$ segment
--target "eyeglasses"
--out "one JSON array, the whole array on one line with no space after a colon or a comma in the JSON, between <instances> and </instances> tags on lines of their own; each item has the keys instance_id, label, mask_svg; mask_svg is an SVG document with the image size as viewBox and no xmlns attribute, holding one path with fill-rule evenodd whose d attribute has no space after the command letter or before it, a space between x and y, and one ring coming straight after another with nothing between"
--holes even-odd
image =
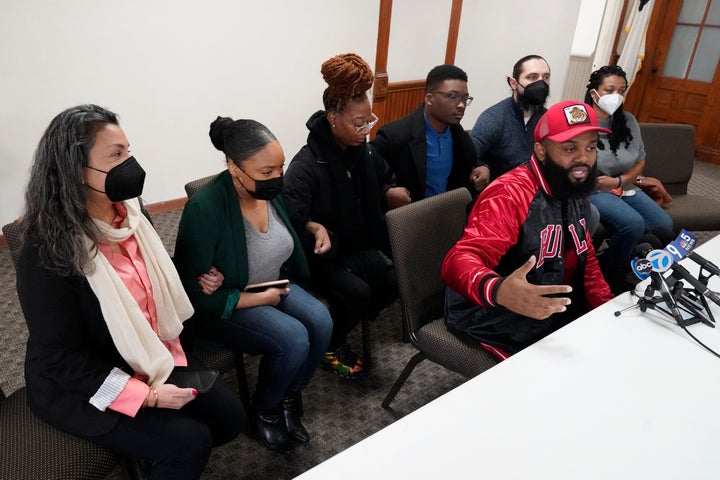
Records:
<instances>
[{"instance_id":1,"label":"eyeglasses","mask_svg":"<svg viewBox=\"0 0 720 480\"><path fill-rule=\"evenodd\" d=\"M373 127L378 123L379 119L376 115L371 113L370 119L362 125L358 126L354 125L357 134L364 134L364 135L368 134Z\"/></svg>"},{"instance_id":2,"label":"eyeglasses","mask_svg":"<svg viewBox=\"0 0 720 480\"><path fill-rule=\"evenodd\" d=\"M469 95L461 95L455 92L431 91L428 93L436 93L444 95L450 103L457 105L462 102L465 106L470 106L473 100L473 97Z\"/></svg>"}]
</instances>

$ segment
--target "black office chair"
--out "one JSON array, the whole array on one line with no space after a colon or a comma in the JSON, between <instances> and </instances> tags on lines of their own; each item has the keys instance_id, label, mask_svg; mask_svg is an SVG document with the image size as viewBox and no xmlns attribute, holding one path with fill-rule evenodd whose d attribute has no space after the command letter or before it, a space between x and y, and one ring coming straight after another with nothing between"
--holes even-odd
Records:
<instances>
[{"instance_id":1,"label":"black office chair","mask_svg":"<svg viewBox=\"0 0 720 480\"><path fill-rule=\"evenodd\" d=\"M411 358L382 402L383 408L387 409L417 364L426 359L471 378L495 365L497 361L476 342L456 335L447 330L444 321L444 301L445 285L441 278L441 269L445 255L461 236L466 222L466 207L472 197L467 189L462 188L415 202L388 212L386 217L399 288L399 295L403 318L407 325L411 342L419 351Z\"/></svg>"},{"instance_id":2,"label":"black office chair","mask_svg":"<svg viewBox=\"0 0 720 480\"><path fill-rule=\"evenodd\" d=\"M0 444L0 479L46 479L71 480L80 479L103 479L112 473L122 461L122 457L116 453L86 440L61 431L38 419L30 410L27 404L27 388L23 387L6 397L0 391L0 430L2 437ZM19 220L1 227L13 261L16 268L23 239L23 226Z\"/></svg>"},{"instance_id":3,"label":"black office chair","mask_svg":"<svg viewBox=\"0 0 720 480\"><path fill-rule=\"evenodd\" d=\"M206 184L218 174L216 174L204 177L192 181L185 184L184 188L186 192L188 199L192 197L200 188Z\"/></svg>"}]
</instances>

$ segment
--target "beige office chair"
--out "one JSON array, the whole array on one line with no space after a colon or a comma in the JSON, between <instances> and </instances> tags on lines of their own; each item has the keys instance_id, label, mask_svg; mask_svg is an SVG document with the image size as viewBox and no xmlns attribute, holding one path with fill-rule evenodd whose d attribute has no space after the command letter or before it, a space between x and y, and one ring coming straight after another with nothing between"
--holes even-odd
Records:
<instances>
[{"instance_id":1,"label":"beige office chair","mask_svg":"<svg viewBox=\"0 0 720 480\"><path fill-rule=\"evenodd\" d=\"M7 224L2 227L2 232L6 240L9 252L15 268L16 270L20 252L23 242L24 229L20 220L18 219L11 223Z\"/></svg>"},{"instance_id":2,"label":"beige office chair","mask_svg":"<svg viewBox=\"0 0 720 480\"><path fill-rule=\"evenodd\" d=\"M84 439L63 432L49 425L35 416L28 407L26 387L23 387L6 397L0 391L0 430L2 437L0 444L0 479L44 479L48 478L73 480L81 478L86 479L104 479L117 468L122 459L118 454ZM23 224L17 221L1 227L16 269L23 240ZM0 324L0 328L6 328Z\"/></svg>"},{"instance_id":3,"label":"beige office chair","mask_svg":"<svg viewBox=\"0 0 720 480\"><path fill-rule=\"evenodd\" d=\"M720 230L720 202L705 196L688 194L688 184L692 175L695 163L695 129L692 125L674 124L640 123L640 129L646 152L646 162L643 174L659 179L668 192L673 197L673 201L663 207L672 219L676 230L684 229L697 231Z\"/></svg>"},{"instance_id":4,"label":"beige office chair","mask_svg":"<svg viewBox=\"0 0 720 480\"><path fill-rule=\"evenodd\" d=\"M459 337L447 330L444 321L444 299L445 285L441 278L442 263L447 252L461 236L466 222L466 208L471 199L468 189L462 188L415 202L388 212L386 217L399 288L399 294L402 313L411 341L418 351L409 361L382 402L383 408L388 408L400 389L419 362L427 359L468 377L472 377L495 365L497 361L474 340Z\"/></svg>"}]
</instances>

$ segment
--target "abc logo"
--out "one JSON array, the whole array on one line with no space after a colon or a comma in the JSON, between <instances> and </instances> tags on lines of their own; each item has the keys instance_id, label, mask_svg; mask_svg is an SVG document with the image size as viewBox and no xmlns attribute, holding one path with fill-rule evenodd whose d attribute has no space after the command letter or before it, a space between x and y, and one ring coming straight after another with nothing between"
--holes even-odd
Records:
<instances>
[{"instance_id":1,"label":"abc logo","mask_svg":"<svg viewBox=\"0 0 720 480\"><path fill-rule=\"evenodd\" d=\"M646 257L650 262L652 267L652 271L660 272L664 272L668 270L671 266L673 262L672 255L667 251L657 249L659 250L652 250Z\"/></svg>"},{"instance_id":2,"label":"abc logo","mask_svg":"<svg viewBox=\"0 0 720 480\"><path fill-rule=\"evenodd\" d=\"M631 263L632 270L639 279L642 280L646 279L650 274L652 270L652 264L649 260L645 259L634 259Z\"/></svg>"}]
</instances>

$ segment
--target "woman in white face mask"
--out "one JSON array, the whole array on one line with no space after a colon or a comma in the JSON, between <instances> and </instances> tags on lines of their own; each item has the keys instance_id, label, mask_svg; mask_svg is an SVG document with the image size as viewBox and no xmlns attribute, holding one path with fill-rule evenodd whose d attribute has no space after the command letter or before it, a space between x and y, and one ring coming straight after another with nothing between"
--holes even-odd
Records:
<instances>
[{"instance_id":1,"label":"woman in white face mask","mask_svg":"<svg viewBox=\"0 0 720 480\"><path fill-rule=\"evenodd\" d=\"M629 269L632 252L645 233L657 228L673 230L672 220L662 208L639 188L642 184L642 173L645 162L645 151L638 122L632 114L624 111L622 106L627 89L626 75L620 66L603 66L591 74L584 101L593 107L597 115L600 126L611 130L612 134L600 134L597 159L598 171L597 191L591 195L590 201L599 210L601 223L612 231L608 250L601 255L601 267L613 293L619 293L631 287L623 282Z\"/></svg>"}]
</instances>

